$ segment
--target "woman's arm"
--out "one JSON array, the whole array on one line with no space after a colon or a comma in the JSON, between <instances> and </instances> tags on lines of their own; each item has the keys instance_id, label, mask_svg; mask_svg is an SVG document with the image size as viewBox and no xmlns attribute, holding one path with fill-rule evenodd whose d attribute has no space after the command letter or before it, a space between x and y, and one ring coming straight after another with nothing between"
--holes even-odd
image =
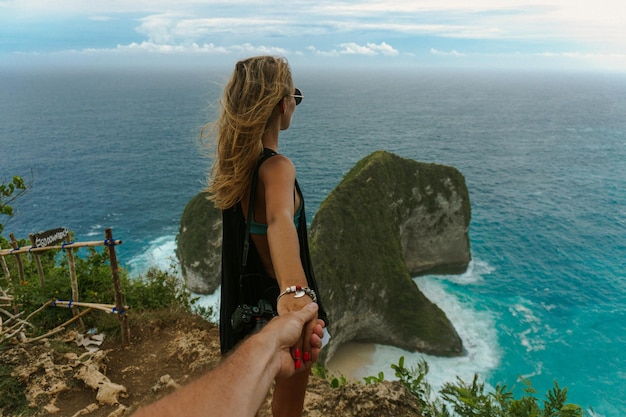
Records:
<instances>
[{"instance_id":1,"label":"woman's arm","mask_svg":"<svg viewBox=\"0 0 626 417\"><path fill-rule=\"evenodd\" d=\"M259 175L264 187L266 221L268 226L267 237L272 264L281 291L288 286L296 285L307 286L306 276L300 258L300 250L297 230L294 224L294 203L296 171L291 161L281 154L267 160L261 167ZM307 298L299 309L311 300Z\"/></svg>"},{"instance_id":2,"label":"woman's arm","mask_svg":"<svg viewBox=\"0 0 626 417\"><path fill-rule=\"evenodd\" d=\"M259 171L259 177L263 184L265 201L267 229L267 237L273 269L281 292L290 286L299 286L304 287L308 285L300 257L300 248L296 226L294 224L294 204L296 171L292 162L286 157L282 155L277 155L264 162ZM312 301L308 295L297 298L292 294L287 294L278 300L278 315L293 311L297 311ZM310 360L311 346L304 337L302 342L294 347L301 350L303 361ZM309 331L318 322L314 320L307 324Z\"/></svg>"}]
</instances>

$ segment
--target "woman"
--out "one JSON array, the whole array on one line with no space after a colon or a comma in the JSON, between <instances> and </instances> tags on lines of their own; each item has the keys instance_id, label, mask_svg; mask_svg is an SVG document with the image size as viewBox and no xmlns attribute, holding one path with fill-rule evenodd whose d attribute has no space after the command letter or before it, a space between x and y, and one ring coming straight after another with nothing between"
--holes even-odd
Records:
<instances>
[{"instance_id":1,"label":"woman","mask_svg":"<svg viewBox=\"0 0 626 417\"><path fill-rule=\"evenodd\" d=\"M280 131L289 128L295 108L303 99L301 92L294 88L290 67L285 59L261 55L238 62L232 75L223 92L219 120L210 126L216 131L216 153L208 189L216 206L223 212L222 270L220 324L221 347L224 354L262 323L272 317L272 310L280 314L300 310L312 300L320 303L319 316L326 325L327 319L320 302L309 256L303 196L297 184L295 167L287 157L278 153ZM300 372L286 380L276 380L272 406L274 416L301 416L309 372ZM322 322L317 318L307 324L299 341L291 350L296 367L310 367L311 352L310 337L314 328Z\"/></svg>"}]
</instances>

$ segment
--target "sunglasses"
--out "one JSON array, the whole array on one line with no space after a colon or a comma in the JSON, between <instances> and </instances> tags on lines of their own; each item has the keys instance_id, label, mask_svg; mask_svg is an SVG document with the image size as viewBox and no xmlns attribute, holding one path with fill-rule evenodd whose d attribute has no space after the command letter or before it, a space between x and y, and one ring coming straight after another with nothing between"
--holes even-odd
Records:
<instances>
[{"instance_id":1,"label":"sunglasses","mask_svg":"<svg viewBox=\"0 0 626 417\"><path fill-rule=\"evenodd\" d=\"M295 93L290 96L293 96L295 98L295 102L296 106L300 104L302 102L303 96L301 91L297 88L295 88Z\"/></svg>"}]
</instances>

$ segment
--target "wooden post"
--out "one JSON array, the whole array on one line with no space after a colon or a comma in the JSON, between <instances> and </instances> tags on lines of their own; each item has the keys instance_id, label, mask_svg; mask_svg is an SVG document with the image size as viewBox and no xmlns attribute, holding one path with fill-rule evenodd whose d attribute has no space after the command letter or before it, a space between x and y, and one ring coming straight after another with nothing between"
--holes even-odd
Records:
<instances>
[{"instance_id":1,"label":"wooden post","mask_svg":"<svg viewBox=\"0 0 626 417\"><path fill-rule=\"evenodd\" d=\"M0 263L2 264L2 268L8 282L10 279L10 272L6 263L4 256L0 256Z\"/></svg>"},{"instance_id":2,"label":"wooden post","mask_svg":"<svg viewBox=\"0 0 626 417\"><path fill-rule=\"evenodd\" d=\"M3 255L0 255L0 263L2 267L5 277L6 275L7 283L11 282L10 281L10 272L7 265ZM0 253L2 250L2 246L0 246Z\"/></svg>"},{"instance_id":3,"label":"wooden post","mask_svg":"<svg viewBox=\"0 0 626 417\"><path fill-rule=\"evenodd\" d=\"M108 228L105 231L105 244L108 248L109 252L110 265L112 272L115 296L115 305L118 312L119 312L118 317L120 324L122 336L122 345L128 345L130 341L130 333L128 321L128 318L125 312L123 313L125 306L125 301L121 286L119 275L118 264L115 249L115 241L113 240L112 229Z\"/></svg>"},{"instance_id":4,"label":"wooden post","mask_svg":"<svg viewBox=\"0 0 626 417\"><path fill-rule=\"evenodd\" d=\"M40 284L43 288L44 282L44 275L42 266L39 254L37 253L32 253L32 255L35 261ZM32 247L35 247L35 237L33 234L29 234L29 235L31 242Z\"/></svg>"},{"instance_id":5,"label":"wooden post","mask_svg":"<svg viewBox=\"0 0 626 417\"><path fill-rule=\"evenodd\" d=\"M13 304L13 297L8 295L6 291L0 286L0 306L4 306L8 307ZM7 290L11 290L10 272L6 263L4 256L0 256L0 263L2 264L2 268L6 277L7 285L9 286ZM0 335L2 332L2 320L0 316Z\"/></svg>"},{"instance_id":6,"label":"wooden post","mask_svg":"<svg viewBox=\"0 0 626 417\"><path fill-rule=\"evenodd\" d=\"M19 280L22 282L26 281L25 280L23 265L19 254L14 254L18 268ZM15 238L14 234L10 233L10 244L14 250L18 249L19 245L16 239Z\"/></svg>"},{"instance_id":7,"label":"wooden post","mask_svg":"<svg viewBox=\"0 0 626 417\"><path fill-rule=\"evenodd\" d=\"M79 301L78 285L77 280L75 262L73 254L73 248L68 248L70 249L65 248L66 254L67 252L69 270L70 274L72 295L72 301ZM66 243L71 243L70 237L68 235L65 239Z\"/></svg>"},{"instance_id":8,"label":"wooden post","mask_svg":"<svg viewBox=\"0 0 626 417\"><path fill-rule=\"evenodd\" d=\"M79 293L76 272L75 262L72 248L64 248L67 254L68 260L68 264L70 275L72 295L72 301L79 302ZM80 311L77 309L72 309L72 314L76 317L80 315ZM71 241L69 234L65 239L65 242L69 244ZM81 319L80 324L84 331L84 324Z\"/></svg>"}]
</instances>

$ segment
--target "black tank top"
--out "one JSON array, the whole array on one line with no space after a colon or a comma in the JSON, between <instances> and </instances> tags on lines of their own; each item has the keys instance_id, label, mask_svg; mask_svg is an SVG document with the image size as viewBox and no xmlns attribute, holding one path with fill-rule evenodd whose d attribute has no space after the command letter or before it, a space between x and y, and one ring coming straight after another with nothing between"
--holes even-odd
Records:
<instances>
[{"instance_id":1,"label":"black tank top","mask_svg":"<svg viewBox=\"0 0 626 417\"><path fill-rule=\"evenodd\" d=\"M246 223L241 204L237 202L235 206L222 211L223 228L221 285L220 324L220 340L221 350L223 354L232 349L236 344L247 336L249 332L236 333L231 326L231 318L238 305L245 304L256 306L261 298L270 302L275 310L277 298L280 293L277 281L266 274L259 255L252 240L250 238L246 269L242 271L242 261L246 227ZM301 213L297 228L301 260L308 284L317 294L319 307L318 316L328 325L327 315L322 305L322 301L314 275L310 257L307 232L307 227L303 196L296 180L295 187L301 198ZM269 149L264 149L260 162L257 167L267 159L278 154ZM240 277L244 274L253 276L243 281L240 286Z\"/></svg>"}]
</instances>

